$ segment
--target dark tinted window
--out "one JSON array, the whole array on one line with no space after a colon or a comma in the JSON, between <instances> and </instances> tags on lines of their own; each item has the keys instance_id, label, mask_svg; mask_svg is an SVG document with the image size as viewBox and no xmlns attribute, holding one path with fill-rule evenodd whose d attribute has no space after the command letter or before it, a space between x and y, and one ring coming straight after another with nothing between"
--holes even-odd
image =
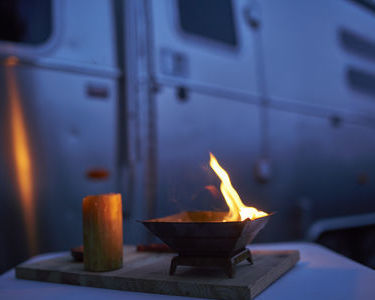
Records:
<instances>
[{"instance_id":1,"label":"dark tinted window","mask_svg":"<svg viewBox=\"0 0 375 300\"><path fill-rule=\"evenodd\" d=\"M342 29L340 32L340 36L342 44L345 50L349 51L354 54L368 59L375 60L375 41L371 36L371 40L366 36L358 34L346 29Z\"/></svg>"},{"instance_id":2,"label":"dark tinted window","mask_svg":"<svg viewBox=\"0 0 375 300\"><path fill-rule=\"evenodd\" d=\"M178 0L179 20L181 28L187 33L220 42L232 46L237 46L237 40L233 12L232 1L230 0Z\"/></svg>"},{"instance_id":3,"label":"dark tinted window","mask_svg":"<svg viewBox=\"0 0 375 300\"><path fill-rule=\"evenodd\" d=\"M353 1L374 12L375 12L375 1L373 0L351 0Z\"/></svg>"},{"instance_id":4,"label":"dark tinted window","mask_svg":"<svg viewBox=\"0 0 375 300\"><path fill-rule=\"evenodd\" d=\"M351 88L360 92L370 95L374 96L375 94L375 75L374 73L370 73L366 71L361 70L354 68L352 68L348 70L348 81Z\"/></svg>"},{"instance_id":5,"label":"dark tinted window","mask_svg":"<svg viewBox=\"0 0 375 300\"><path fill-rule=\"evenodd\" d=\"M52 19L51 0L0 0L0 40L5 41L16 42L28 44L40 44L46 41L49 37L52 31Z\"/></svg>"}]
</instances>

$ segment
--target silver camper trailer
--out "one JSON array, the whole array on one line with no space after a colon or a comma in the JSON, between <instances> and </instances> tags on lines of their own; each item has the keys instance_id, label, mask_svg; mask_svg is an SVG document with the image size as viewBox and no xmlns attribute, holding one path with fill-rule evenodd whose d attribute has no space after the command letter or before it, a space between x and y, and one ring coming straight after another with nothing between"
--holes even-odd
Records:
<instances>
[{"instance_id":1,"label":"silver camper trailer","mask_svg":"<svg viewBox=\"0 0 375 300\"><path fill-rule=\"evenodd\" d=\"M13 27L0 30L0 165L1 191L0 272L36 253L69 249L82 243L81 202L84 195L111 192L122 192L124 204L124 237L126 243L144 243L152 239L135 220L168 215L182 210L227 209L223 199L212 196L205 187L218 184L216 176L208 169L209 152L214 153L230 174L234 185L245 202L262 210L278 212L262 236L262 241L277 241L304 238L312 224L322 219L363 215L370 221L375 211L375 36L375 18L373 0L323 0L314 1L272 0L113 0L7 0L0 3L0 24L8 20Z\"/></svg>"}]
</instances>

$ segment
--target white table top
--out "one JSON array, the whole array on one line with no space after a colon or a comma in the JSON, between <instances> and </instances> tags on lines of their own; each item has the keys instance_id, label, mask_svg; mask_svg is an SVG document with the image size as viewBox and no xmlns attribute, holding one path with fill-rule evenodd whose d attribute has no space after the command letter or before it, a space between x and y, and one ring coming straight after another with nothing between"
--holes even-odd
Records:
<instances>
[{"instance_id":1,"label":"white table top","mask_svg":"<svg viewBox=\"0 0 375 300\"><path fill-rule=\"evenodd\" d=\"M305 300L328 299L338 299L342 300L349 299L375 299L375 271L352 261L321 246L309 243L284 243L280 244L263 244L251 245L250 249L299 249L301 254L301 260L295 267L258 296L256 300L279 299L301 299ZM67 285L32 281L16 279L13 269L0 276L0 299L76 299L119 299L123 300L128 299L142 300L151 299L190 299L194 298L148 294ZM54 253L36 256L33 261L40 260L57 256L66 255L66 253Z\"/></svg>"}]
</instances>

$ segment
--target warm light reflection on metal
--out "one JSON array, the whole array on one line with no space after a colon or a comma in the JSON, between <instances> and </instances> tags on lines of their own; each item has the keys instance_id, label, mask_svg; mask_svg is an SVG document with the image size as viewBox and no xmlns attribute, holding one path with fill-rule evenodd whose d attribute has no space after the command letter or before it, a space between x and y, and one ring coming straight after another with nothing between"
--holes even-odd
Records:
<instances>
[{"instance_id":1,"label":"warm light reflection on metal","mask_svg":"<svg viewBox=\"0 0 375 300\"><path fill-rule=\"evenodd\" d=\"M10 56L6 58L5 63L6 66L14 66L18 64L19 60L17 57L13 56Z\"/></svg>"},{"instance_id":2,"label":"warm light reflection on metal","mask_svg":"<svg viewBox=\"0 0 375 300\"><path fill-rule=\"evenodd\" d=\"M26 125L18 88L13 66L17 65L18 59L14 57L10 57L6 62L6 77L9 102L11 133L11 141L18 186L19 190L25 226L30 255L37 254L37 243L36 222L34 196L34 189L32 177L32 165L29 141Z\"/></svg>"}]
</instances>

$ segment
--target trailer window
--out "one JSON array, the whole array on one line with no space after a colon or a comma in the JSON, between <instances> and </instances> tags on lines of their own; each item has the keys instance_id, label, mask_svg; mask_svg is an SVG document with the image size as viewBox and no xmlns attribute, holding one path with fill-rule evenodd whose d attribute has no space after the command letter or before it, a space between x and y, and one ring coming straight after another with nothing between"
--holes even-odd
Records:
<instances>
[{"instance_id":1,"label":"trailer window","mask_svg":"<svg viewBox=\"0 0 375 300\"><path fill-rule=\"evenodd\" d=\"M351 0L366 8L373 12L375 12L375 1L373 0Z\"/></svg>"},{"instance_id":2,"label":"trailer window","mask_svg":"<svg viewBox=\"0 0 375 300\"><path fill-rule=\"evenodd\" d=\"M201 37L232 46L237 46L237 41L234 18L232 0L179 0L178 4L179 20L180 26L184 32L192 35Z\"/></svg>"},{"instance_id":3,"label":"trailer window","mask_svg":"<svg viewBox=\"0 0 375 300\"><path fill-rule=\"evenodd\" d=\"M52 7L51 0L0 0L0 40L3 41L12 42L35 45L41 44L47 41L51 34L52 30Z\"/></svg>"}]
</instances>

